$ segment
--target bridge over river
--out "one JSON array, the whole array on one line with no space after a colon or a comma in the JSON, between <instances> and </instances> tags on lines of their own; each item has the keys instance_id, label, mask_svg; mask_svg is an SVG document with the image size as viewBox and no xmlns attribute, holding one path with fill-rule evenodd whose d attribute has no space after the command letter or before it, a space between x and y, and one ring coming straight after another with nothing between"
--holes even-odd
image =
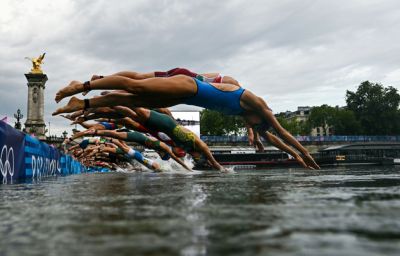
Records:
<instances>
[{"instance_id":1,"label":"bridge over river","mask_svg":"<svg viewBox=\"0 0 400 256\"><path fill-rule=\"evenodd\" d=\"M400 135L396 136L294 136L294 137L313 152L332 146L337 145L345 145L359 143L365 143L369 142L374 143L400 143ZM201 136L201 139L206 142L210 146L248 146L248 141L247 136Z\"/></svg>"}]
</instances>

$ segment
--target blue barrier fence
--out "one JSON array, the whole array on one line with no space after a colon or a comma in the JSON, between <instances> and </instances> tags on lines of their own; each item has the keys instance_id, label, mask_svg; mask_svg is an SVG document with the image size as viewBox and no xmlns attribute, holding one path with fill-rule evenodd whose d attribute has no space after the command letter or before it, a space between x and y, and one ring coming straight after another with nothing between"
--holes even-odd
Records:
<instances>
[{"instance_id":1,"label":"blue barrier fence","mask_svg":"<svg viewBox=\"0 0 400 256\"><path fill-rule=\"evenodd\" d=\"M294 136L298 141L303 142L400 142L400 136ZM232 143L247 142L248 140L247 136L201 136L201 139L206 142L210 142L219 143L217 142L226 143Z\"/></svg>"},{"instance_id":2,"label":"blue barrier fence","mask_svg":"<svg viewBox=\"0 0 400 256\"><path fill-rule=\"evenodd\" d=\"M3 183L9 180L20 180L32 178L40 178L45 176L77 174L90 171L99 171L95 168L87 168L70 156L62 153L57 149L15 129L0 120L0 171L3 179Z\"/></svg>"}]
</instances>

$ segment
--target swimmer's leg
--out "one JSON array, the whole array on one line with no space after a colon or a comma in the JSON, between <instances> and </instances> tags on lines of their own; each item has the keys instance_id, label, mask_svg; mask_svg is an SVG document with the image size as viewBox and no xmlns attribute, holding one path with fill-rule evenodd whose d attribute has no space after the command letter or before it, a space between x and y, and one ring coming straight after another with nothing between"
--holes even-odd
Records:
<instances>
[{"instance_id":1,"label":"swimmer's leg","mask_svg":"<svg viewBox=\"0 0 400 256\"><path fill-rule=\"evenodd\" d=\"M114 74L110 75L113 76L119 76L126 77L131 79L140 80L144 79L153 78L155 77L155 72L143 73L131 71L121 71L123 72L118 72ZM95 80L97 79L92 79Z\"/></svg>"},{"instance_id":2,"label":"swimmer's leg","mask_svg":"<svg viewBox=\"0 0 400 256\"><path fill-rule=\"evenodd\" d=\"M89 82L82 83L77 81L73 81L67 86L58 91L55 98L56 102L60 101L64 98L82 92L90 90L123 90L133 94L142 95L151 95L155 97L178 98L182 97L183 98L196 94L197 88L195 81L191 78L184 76L176 76L168 78L152 78L141 80L130 79L130 78L119 76L110 76L104 78Z\"/></svg>"},{"instance_id":3,"label":"swimmer's leg","mask_svg":"<svg viewBox=\"0 0 400 256\"><path fill-rule=\"evenodd\" d=\"M168 107L176 105L181 103L183 101L179 98L174 98L172 93L169 97L173 98L167 98L150 94L151 95L138 95L123 93L109 93L109 94L92 98L86 100L86 107L85 105L85 101L74 97L71 98L67 105L56 110L52 115L57 115L63 113L68 113L89 108L107 107L120 106L124 106L132 108L137 107L145 107L149 108L158 107Z\"/></svg>"}]
</instances>

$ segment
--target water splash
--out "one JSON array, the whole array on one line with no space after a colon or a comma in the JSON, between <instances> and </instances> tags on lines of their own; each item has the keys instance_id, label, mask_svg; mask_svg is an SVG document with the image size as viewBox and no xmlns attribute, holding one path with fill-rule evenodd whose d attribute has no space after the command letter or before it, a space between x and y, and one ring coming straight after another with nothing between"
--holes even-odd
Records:
<instances>
[{"instance_id":1,"label":"water splash","mask_svg":"<svg viewBox=\"0 0 400 256\"><path fill-rule=\"evenodd\" d=\"M160 164L162 173L168 173L191 174L198 174L203 172L196 170L189 171L173 160L172 158L166 161L161 159L158 154L145 152L144 156ZM123 165L116 169L117 172L125 173L140 172L154 172L154 171L141 164L135 160L131 160L131 161ZM188 167L192 169L194 166L194 164L191 157L186 156L183 160Z\"/></svg>"}]
</instances>

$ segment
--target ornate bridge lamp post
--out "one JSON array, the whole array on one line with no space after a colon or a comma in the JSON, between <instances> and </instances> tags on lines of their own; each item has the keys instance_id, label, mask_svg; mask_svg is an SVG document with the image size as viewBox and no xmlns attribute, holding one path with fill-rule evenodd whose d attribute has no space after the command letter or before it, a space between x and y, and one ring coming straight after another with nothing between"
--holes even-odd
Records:
<instances>
[{"instance_id":1,"label":"ornate bridge lamp post","mask_svg":"<svg viewBox=\"0 0 400 256\"><path fill-rule=\"evenodd\" d=\"M16 114L14 114L14 116L17 120L17 122L15 122L15 126L14 127L19 130L21 130L21 125L20 121L23 117L23 114L21 114L21 111L22 110L18 109Z\"/></svg>"}]
</instances>

